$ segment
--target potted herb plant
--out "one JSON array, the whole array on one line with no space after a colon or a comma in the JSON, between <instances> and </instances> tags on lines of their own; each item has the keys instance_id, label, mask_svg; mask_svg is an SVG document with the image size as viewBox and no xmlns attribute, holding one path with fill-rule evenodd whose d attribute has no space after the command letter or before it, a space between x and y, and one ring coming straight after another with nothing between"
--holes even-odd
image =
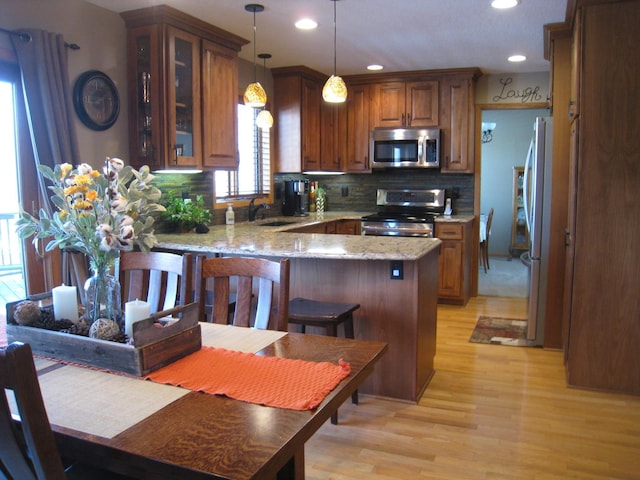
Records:
<instances>
[{"instance_id":1,"label":"potted herb plant","mask_svg":"<svg viewBox=\"0 0 640 480\"><path fill-rule=\"evenodd\" d=\"M205 233L209 231L208 225L211 220L211 211L205 207L203 195L197 195L194 200L187 198L176 197L175 192L169 191L167 194L167 198L164 204L165 210L162 214L162 218L171 229L182 232L188 232L195 228L197 233Z\"/></svg>"}]
</instances>

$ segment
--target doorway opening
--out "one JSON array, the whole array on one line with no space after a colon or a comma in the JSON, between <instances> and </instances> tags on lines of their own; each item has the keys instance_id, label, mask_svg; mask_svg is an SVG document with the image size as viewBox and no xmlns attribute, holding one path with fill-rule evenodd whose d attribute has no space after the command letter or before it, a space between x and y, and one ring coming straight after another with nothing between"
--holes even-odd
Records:
<instances>
[{"instance_id":1,"label":"doorway opening","mask_svg":"<svg viewBox=\"0 0 640 480\"><path fill-rule=\"evenodd\" d=\"M520 254L528 251L528 242L518 229L520 193L518 189L518 168L524 165L533 130L535 117L549 115L544 105L531 105L481 105L477 114L478 126L481 130L480 154L481 170L479 190L480 215L486 215L492 207L494 211L488 242L488 267L486 271L480 266L478 272L478 295L518 298L528 298L530 274L528 266L520 260ZM491 132L487 135L482 125L491 128Z\"/></svg>"}]
</instances>

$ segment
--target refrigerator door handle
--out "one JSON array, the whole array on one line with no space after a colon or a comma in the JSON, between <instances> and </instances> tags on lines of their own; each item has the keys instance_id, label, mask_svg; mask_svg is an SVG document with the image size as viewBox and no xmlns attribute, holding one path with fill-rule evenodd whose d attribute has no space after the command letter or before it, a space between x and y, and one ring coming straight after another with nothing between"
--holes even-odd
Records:
<instances>
[{"instance_id":1,"label":"refrigerator door handle","mask_svg":"<svg viewBox=\"0 0 640 480\"><path fill-rule=\"evenodd\" d=\"M523 190L523 203L525 215L527 230L531 233L531 221L530 217L531 213L530 208L530 184L529 173L532 166L535 144L535 137L531 139L531 140L525 163L524 169Z\"/></svg>"}]
</instances>

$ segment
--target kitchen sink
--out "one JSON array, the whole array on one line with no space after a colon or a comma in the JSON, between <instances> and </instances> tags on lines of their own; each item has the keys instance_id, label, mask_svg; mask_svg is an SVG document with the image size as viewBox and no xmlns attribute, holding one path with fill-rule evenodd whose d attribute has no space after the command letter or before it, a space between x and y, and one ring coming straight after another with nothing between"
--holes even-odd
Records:
<instances>
[{"instance_id":1,"label":"kitchen sink","mask_svg":"<svg viewBox=\"0 0 640 480\"><path fill-rule=\"evenodd\" d=\"M273 222L268 222L259 224L256 226L281 226L288 225L296 223L297 222L289 221L271 221Z\"/></svg>"}]
</instances>

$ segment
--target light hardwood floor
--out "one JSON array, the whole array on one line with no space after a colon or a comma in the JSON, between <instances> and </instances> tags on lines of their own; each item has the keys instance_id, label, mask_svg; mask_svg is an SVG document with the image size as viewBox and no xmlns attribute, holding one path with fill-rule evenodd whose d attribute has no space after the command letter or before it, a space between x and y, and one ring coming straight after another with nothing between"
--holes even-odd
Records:
<instances>
[{"instance_id":1,"label":"light hardwood floor","mask_svg":"<svg viewBox=\"0 0 640 480\"><path fill-rule=\"evenodd\" d=\"M533 479L640 479L640 397L589 391L566 387L562 352L533 348L474 344L467 342L478 317L483 314L516 318L525 318L526 299L510 299L494 297L476 297L466 307L440 306L438 312L436 373L418 405L409 404L363 396L358 407L347 403L340 408L339 425L325 424L306 445L306 476L307 480L340 479Z\"/></svg>"}]
</instances>

